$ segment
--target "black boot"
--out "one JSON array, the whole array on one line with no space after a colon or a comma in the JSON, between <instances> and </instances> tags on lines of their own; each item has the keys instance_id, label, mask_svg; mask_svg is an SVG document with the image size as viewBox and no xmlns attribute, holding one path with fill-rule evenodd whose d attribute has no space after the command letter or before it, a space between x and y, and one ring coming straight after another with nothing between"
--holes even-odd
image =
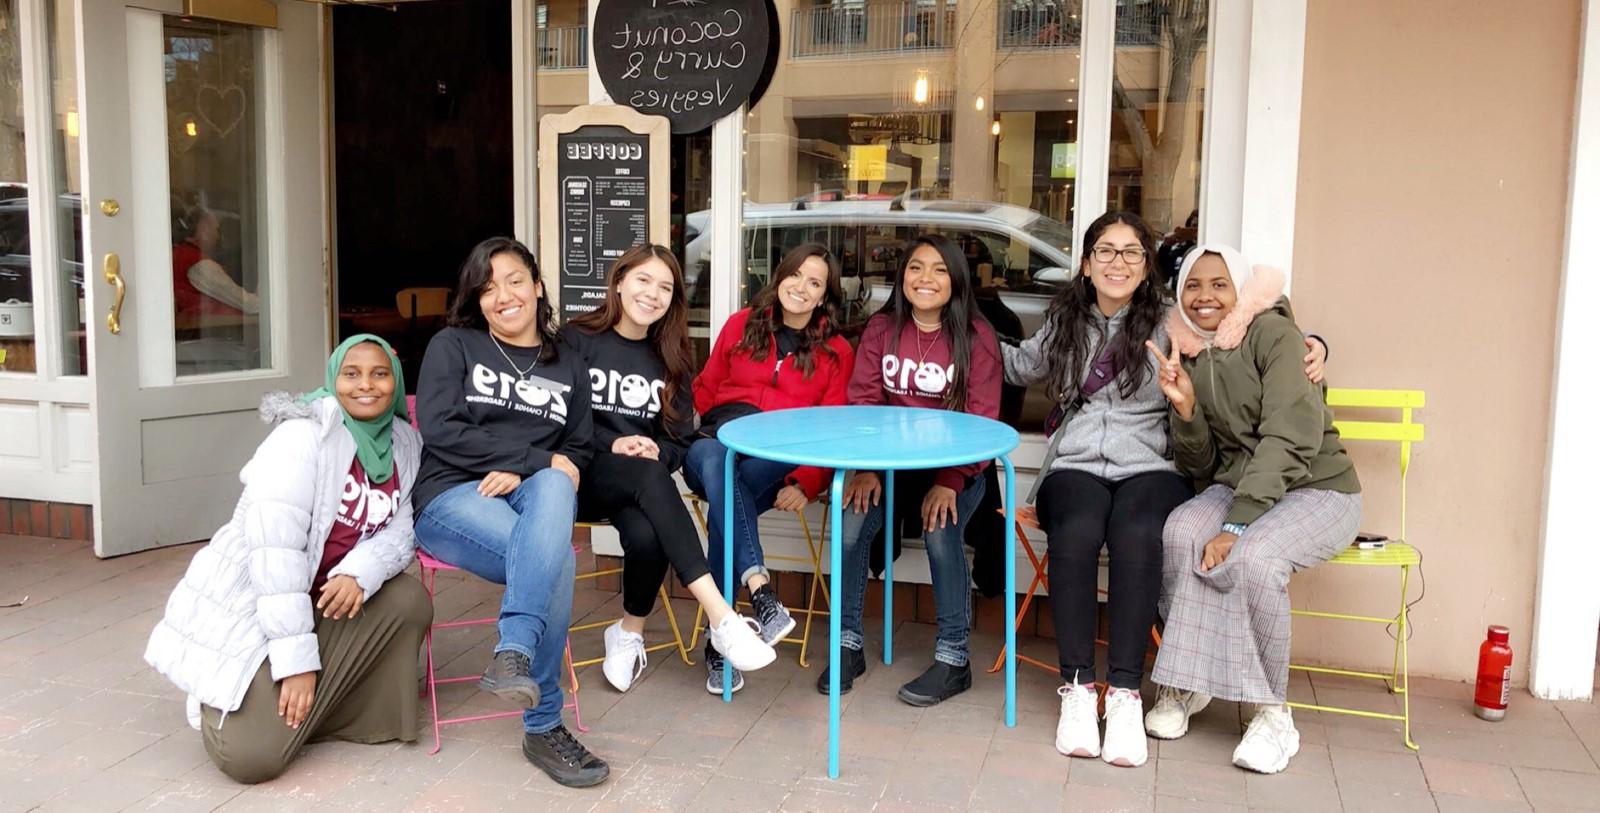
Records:
<instances>
[{"instance_id":1,"label":"black boot","mask_svg":"<svg viewBox=\"0 0 1600 813\"><path fill-rule=\"evenodd\" d=\"M970 664L957 667L936 660L932 666L917 678L902 686L897 694L900 699L910 705L921 707L933 706L971 688L972 678Z\"/></svg>"},{"instance_id":2,"label":"black boot","mask_svg":"<svg viewBox=\"0 0 1600 813\"><path fill-rule=\"evenodd\" d=\"M480 679L479 685L482 690L493 693L500 699L517 703L526 708L536 707L540 700L540 690L530 676L530 659L515 650L502 650L494 654L492 661Z\"/></svg>"},{"instance_id":3,"label":"black boot","mask_svg":"<svg viewBox=\"0 0 1600 813\"><path fill-rule=\"evenodd\" d=\"M840 695L848 693L852 690L854 679L863 675L866 670L866 660L863 651L840 645L840 660L843 666L840 678ZM817 686L818 692L825 695L829 694L829 669L825 667L818 679Z\"/></svg>"}]
</instances>

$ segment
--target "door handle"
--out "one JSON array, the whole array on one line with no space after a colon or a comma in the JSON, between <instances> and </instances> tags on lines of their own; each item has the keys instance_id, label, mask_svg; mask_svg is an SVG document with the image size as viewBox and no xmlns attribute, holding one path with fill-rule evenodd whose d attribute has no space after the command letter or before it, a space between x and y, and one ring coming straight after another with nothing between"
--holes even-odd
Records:
<instances>
[{"instance_id":1,"label":"door handle","mask_svg":"<svg viewBox=\"0 0 1600 813\"><path fill-rule=\"evenodd\" d=\"M106 321L109 332L114 335L121 333L120 315L126 292L126 285L120 271L120 259L116 253L107 253L104 258L103 269L105 281L114 287L115 293L114 300L108 312Z\"/></svg>"}]
</instances>

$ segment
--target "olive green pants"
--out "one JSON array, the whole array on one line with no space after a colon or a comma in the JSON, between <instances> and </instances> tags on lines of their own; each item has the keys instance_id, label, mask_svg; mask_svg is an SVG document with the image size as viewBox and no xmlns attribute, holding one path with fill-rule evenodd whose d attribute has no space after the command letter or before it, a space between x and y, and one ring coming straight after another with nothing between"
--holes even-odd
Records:
<instances>
[{"instance_id":1,"label":"olive green pants","mask_svg":"<svg viewBox=\"0 0 1600 813\"><path fill-rule=\"evenodd\" d=\"M353 619L332 620L317 614L314 625L323 670L318 673L312 708L298 729L290 728L278 714L279 686L271 677L270 663L263 661L237 710L226 715L210 706L202 706L202 733L206 751L221 771L240 783L253 784L280 776L305 742L333 739L364 743L417 739L418 707L417 673L419 648L434 613L427 592L415 578L402 574L387 581Z\"/></svg>"}]
</instances>

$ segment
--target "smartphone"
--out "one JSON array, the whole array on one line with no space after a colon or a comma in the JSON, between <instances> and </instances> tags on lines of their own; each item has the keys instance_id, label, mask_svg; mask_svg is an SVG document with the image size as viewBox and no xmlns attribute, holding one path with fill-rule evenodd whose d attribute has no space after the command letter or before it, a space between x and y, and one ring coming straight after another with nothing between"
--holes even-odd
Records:
<instances>
[{"instance_id":1,"label":"smartphone","mask_svg":"<svg viewBox=\"0 0 1600 813\"><path fill-rule=\"evenodd\" d=\"M1388 540L1384 535L1365 532L1359 532L1356 538L1355 545L1359 550L1380 550L1385 548Z\"/></svg>"}]
</instances>

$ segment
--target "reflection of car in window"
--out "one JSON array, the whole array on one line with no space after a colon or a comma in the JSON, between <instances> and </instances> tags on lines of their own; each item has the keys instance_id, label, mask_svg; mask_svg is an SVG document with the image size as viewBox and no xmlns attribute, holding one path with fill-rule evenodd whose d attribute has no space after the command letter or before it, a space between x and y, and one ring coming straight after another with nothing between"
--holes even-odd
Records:
<instances>
[{"instance_id":1,"label":"reflection of car in window","mask_svg":"<svg viewBox=\"0 0 1600 813\"><path fill-rule=\"evenodd\" d=\"M30 218L27 184L18 183L0 183L0 303L15 299L23 303L33 302ZM76 290L75 298L82 298L83 271L75 250L81 243L81 200L77 194L62 194L58 199L60 228L71 229L61 237L62 246L73 246L71 251L63 253L61 260L69 270L71 282Z\"/></svg>"},{"instance_id":2,"label":"reflection of car in window","mask_svg":"<svg viewBox=\"0 0 1600 813\"><path fill-rule=\"evenodd\" d=\"M841 260L853 317L863 317L885 299L890 278L900 261L903 243L920 232L936 232L950 236L961 245L979 274L989 280L1005 307L1018 316L1025 336L1038 329L1051 296L1070 278L1072 234L1068 226L1029 209L997 203L899 198L892 200L803 201L787 204L749 204L744 208L745 292L757 291L786 252L801 243L815 240L829 246ZM710 212L691 212L686 219L695 234L685 248L685 273L692 308L709 305L710 255Z\"/></svg>"}]
</instances>

